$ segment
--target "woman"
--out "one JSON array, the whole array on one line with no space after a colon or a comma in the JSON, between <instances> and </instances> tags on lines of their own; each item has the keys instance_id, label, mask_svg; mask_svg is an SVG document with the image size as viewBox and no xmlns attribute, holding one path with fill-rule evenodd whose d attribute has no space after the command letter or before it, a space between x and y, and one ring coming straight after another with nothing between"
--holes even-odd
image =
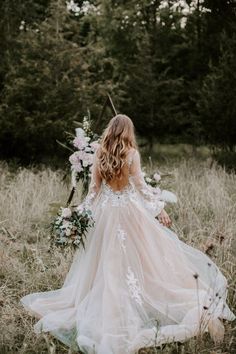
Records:
<instances>
[{"instance_id":1,"label":"woman","mask_svg":"<svg viewBox=\"0 0 236 354\"><path fill-rule=\"evenodd\" d=\"M84 206L92 210L96 224L87 235L86 250L78 250L64 284L59 290L27 295L21 300L27 310L41 318L35 326L35 332L49 331L69 346L75 343L87 353L112 354L134 353L141 347L161 344L173 341L182 341L208 331L214 339L222 339L224 327L220 319L234 320L235 316L226 305L227 289L227 281L216 265L202 252L185 244L169 229L170 219L164 208L164 202L159 200L159 195L146 185L141 171L140 157L135 141L133 122L125 115L116 115L109 123L103 134L101 143L95 155L89 192L80 208Z\"/></svg>"}]
</instances>

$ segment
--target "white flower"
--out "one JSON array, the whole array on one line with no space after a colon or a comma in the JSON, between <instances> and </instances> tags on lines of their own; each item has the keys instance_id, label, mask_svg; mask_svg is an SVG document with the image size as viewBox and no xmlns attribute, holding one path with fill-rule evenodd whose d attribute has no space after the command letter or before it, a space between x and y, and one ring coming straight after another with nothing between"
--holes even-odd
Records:
<instances>
[{"instance_id":1,"label":"white flower","mask_svg":"<svg viewBox=\"0 0 236 354\"><path fill-rule=\"evenodd\" d=\"M70 229L66 229L65 234L67 235L65 236L70 236L71 234L71 230Z\"/></svg>"},{"instance_id":2,"label":"white flower","mask_svg":"<svg viewBox=\"0 0 236 354\"><path fill-rule=\"evenodd\" d=\"M150 177L146 177L146 182L148 183L152 182L152 179Z\"/></svg>"},{"instance_id":3,"label":"white flower","mask_svg":"<svg viewBox=\"0 0 236 354\"><path fill-rule=\"evenodd\" d=\"M84 151L87 152L91 152L91 145L90 147L89 145L85 147Z\"/></svg>"},{"instance_id":4,"label":"white flower","mask_svg":"<svg viewBox=\"0 0 236 354\"><path fill-rule=\"evenodd\" d=\"M61 226L60 225L60 229L66 229L70 227L70 222L64 219Z\"/></svg>"},{"instance_id":5,"label":"white flower","mask_svg":"<svg viewBox=\"0 0 236 354\"><path fill-rule=\"evenodd\" d=\"M157 183L158 182L161 180L161 176L157 173L155 173L153 177Z\"/></svg>"},{"instance_id":6,"label":"white flower","mask_svg":"<svg viewBox=\"0 0 236 354\"><path fill-rule=\"evenodd\" d=\"M83 165L83 167L85 167L89 166L89 161L85 159L85 160L82 161Z\"/></svg>"},{"instance_id":7,"label":"white flower","mask_svg":"<svg viewBox=\"0 0 236 354\"><path fill-rule=\"evenodd\" d=\"M76 128L75 130L77 138L78 137L85 136L85 131L81 128Z\"/></svg>"},{"instance_id":8,"label":"white flower","mask_svg":"<svg viewBox=\"0 0 236 354\"><path fill-rule=\"evenodd\" d=\"M84 152L83 156L81 158L83 166L84 167L86 167L92 164L93 162L93 154Z\"/></svg>"},{"instance_id":9,"label":"white flower","mask_svg":"<svg viewBox=\"0 0 236 354\"><path fill-rule=\"evenodd\" d=\"M79 173L84 170L83 169L83 168L80 162L75 164L74 164L71 166L72 172L76 172Z\"/></svg>"},{"instance_id":10,"label":"white flower","mask_svg":"<svg viewBox=\"0 0 236 354\"><path fill-rule=\"evenodd\" d=\"M74 1L75 0L69 0L71 1L66 1L67 9L69 11L71 11L75 13L75 14L79 13L81 9Z\"/></svg>"},{"instance_id":11,"label":"white flower","mask_svg":"<svg viewBox=\"0 0 236 354\"><path fill-rule=\"evenodd\" d=\"M90 144L90 145L93 151L96 151L99 146L99 145L98 141L95 141Z\"/></svg>"},{"instance_id":12,"label":"white flower","mask_svg":"<svg viewBox=\"0 0 236 354\"><path fill-rule=\"evenodd\" d=\"M87 131L90 129L90 122L87 116L84 116L83 121L83 128L86 132Z\"/></svg>"},{"instance_id":13,"label":"white flower","mask_svg":"<svg viewBox=\"0 0 236 354\"><path fill-rule=\"evenodd\" d=\"M78 213L82 213L84 209L83 205L81 204L79 205L78 205L76 209Z\"/></svg>"},{"instance_id":14,"label":"white flower","mask_svg":"<svg viewBox=\"0 0 236 354\"><path fill-rule=\"evenodd\" d=\"M153 194L157 196L157 195L160 196L161 196L161 189L158 187L152 187L152 190Z\"/></svg>"},{"instance_id":15,"label":"white flower","mask_svg":"<svg viewBox=\"0 0 236 354\"><path fill-rule=\"evenodd\" d=\"M81 150L87 147L88 145L89 138L85 136L81 136L83 135L79 136L76 136L73 141L73 145L78 149Z\"/></svg>"},{"instance_id":16,"label":"white flower","mask_svg":"<svg viewBox=\"0 0 236 354\"><path fill-rule=\"evenodd\" d=\"M70 208L62 208L62 213L61 214L63 218L70 218L72 214Z\"/></svg>"}]
</instances>

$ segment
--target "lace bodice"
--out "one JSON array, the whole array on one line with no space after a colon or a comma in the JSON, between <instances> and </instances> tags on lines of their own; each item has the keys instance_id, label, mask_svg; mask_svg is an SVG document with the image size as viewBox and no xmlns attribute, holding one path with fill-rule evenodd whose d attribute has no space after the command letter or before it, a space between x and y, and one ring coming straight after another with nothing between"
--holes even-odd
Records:
<instances>
[{"instance_id":1,"label":"lace bodice","mask_svg":"<svg viewBox=\"0 0 236 354\"><path fill-rule=\"evenodd\" d=\"M143 206L151 212L154 216L158 215L165 206L164 202L160 200L160 196L156 190L146 184L141 170L140 157L138 151L134 149L128 158L129 175L127 184L121 190L114 190L105 180L101 179L98 169L96 155L95 157L93 165L91 181L88 194L83 203L87 209L91 209L95 200L96 200L99 194L101 198L101 206L103 207L108 204L113 207L121 207L127 205L127 201L137 202L141 202Z\"/></svg>"},{"instance_id":2,"label":"lace bodice","mask_svg":"<svg viewBox=\"0 0 236 354\"><path fill-rule=\"evenodd\" d=\"M129 179L128 184L120 190L114 191L111 186L103 180L102 182L101 189L101 205L104 206L109 202L111 206L122 207L120 206L126 205L129 200L134 200L135 196L135 190Z\"/></svg>"}]
</instances>

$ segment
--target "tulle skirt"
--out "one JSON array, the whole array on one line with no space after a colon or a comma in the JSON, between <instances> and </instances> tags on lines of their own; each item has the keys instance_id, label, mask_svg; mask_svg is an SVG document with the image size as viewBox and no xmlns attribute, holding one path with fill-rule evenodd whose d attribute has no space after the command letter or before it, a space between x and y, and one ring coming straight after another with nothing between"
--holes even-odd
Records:
<instances>
[{"instance_id":1,"label":"tulle skirt","mask_svg":"<svg viewBox=\"0 0 236 354\"><path fill-rule=\"evenodd\" d=\"M227 294L227 281L214 262L205 254L179 240L176 234L160 224L143 206L141 202L128 198L120 204L113 200L105 202L100 195L93 208L95 225L88 233L86 243L86 250L80 249L76 251L72 265L62 288L54 291L30 294L20 300L27 310L39 318L35 326L35 332L49 331L56 337L69 346L77 346L88 354L114 354L135 353L141 347L157 345L174 341L184 341L203 332L210 332L213 338L223 337L224 327L220 319L234 320L235 316L230 310L226 302Z\"/></svg>"}]
</instances>

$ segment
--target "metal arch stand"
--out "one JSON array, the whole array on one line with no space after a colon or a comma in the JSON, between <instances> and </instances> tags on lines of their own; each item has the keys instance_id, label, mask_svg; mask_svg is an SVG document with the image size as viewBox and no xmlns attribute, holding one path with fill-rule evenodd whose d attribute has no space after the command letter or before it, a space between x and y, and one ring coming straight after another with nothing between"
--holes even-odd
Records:
<instances>
[{"instance_id":1,"label":"metal arch stand","mask_svg":"<svg viewBox=\"0 0 236 354\"><path fill-rule=\"evenodd\" d=\"M113 115L117 115L117 111L116 110L113 102L110 95L111 94L107 94L106 100L105 101L101 112L95 126L96 128L99 127L100 123L105 112L107 105L110 108L113 114ZM72 187L69 197L66 203L66 207L68 207L70 204L72 200L76 189L74 188L76 187Z\"/></svg>"}]
</instances>

